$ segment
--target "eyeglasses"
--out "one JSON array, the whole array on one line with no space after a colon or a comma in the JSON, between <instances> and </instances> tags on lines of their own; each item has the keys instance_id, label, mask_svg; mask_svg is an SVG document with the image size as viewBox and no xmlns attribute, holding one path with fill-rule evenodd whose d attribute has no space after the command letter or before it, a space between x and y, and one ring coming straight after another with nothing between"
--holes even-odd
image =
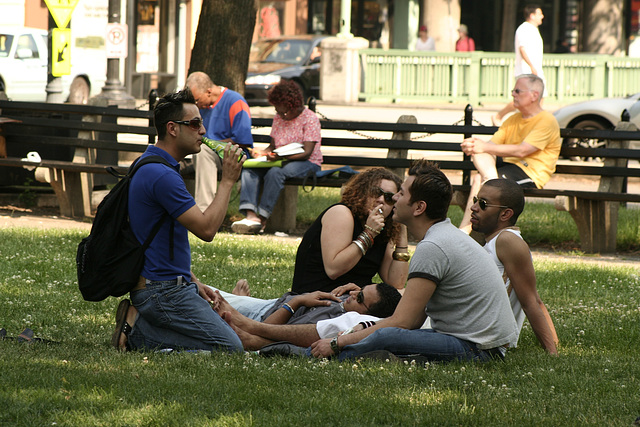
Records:
<instances>
[{"instance_id":1,"label":"eyeglasses","mask_svg":"<svg viewBox=\"0 0 640 427\"><path fill-rule=\"evenodd\" d=\"M531 92L530 90L526 90L520 89L514 88L516 89L512 89L512 93L516 93L514 94L519 95L520 93Z\"/></svg>"},{"instance_id":2,"label":"eyeglasses","mask_svg":"<svg viewBox=\"0 0 640 427\"><path fill-rule=\"evenodd\" d=\"M203 125L203 122L201 118L195 118L187 121L171 120L170 121L181 125L185 125L192 129L198 132Z\"/></svg>"},{"instance_id":3,"label":"eyeglasses","mask_svg":"<svg viewBox=\"0 0 640 427\"><path fill-rule=\"evenodd\" d=\"M490 204L484 199L480 199L475 196L473 198L474 205L477 202L481 210L485 211L488 207L509 208L509 206L500 205Z\"/></svg>"},{"instance_id":4,"label":"eyeglasses","mask_svg":"<svg viewBox=\"0 0 640 427\"><path fill-rule=\"evenodd\" d=\"M364 303L364 294L362 289L356 296L356 300L358 304L361 304L368 310L366 311L370 311L369 307Z\"/></svg>"},{"instance_id":5,"label":"eyeglasses","mask_svg":"<svg viewBox=\"0 0 640 427\"><path fill-rule=\"evenodd\" d=\"M384 191L383 189L379 187L375 187L377 193L376 197L384 196L384 199L386 203L390 205L394 205L395 203L395 199L394 201L393 197L396 193Z\"/></svg>"}]
</instances>

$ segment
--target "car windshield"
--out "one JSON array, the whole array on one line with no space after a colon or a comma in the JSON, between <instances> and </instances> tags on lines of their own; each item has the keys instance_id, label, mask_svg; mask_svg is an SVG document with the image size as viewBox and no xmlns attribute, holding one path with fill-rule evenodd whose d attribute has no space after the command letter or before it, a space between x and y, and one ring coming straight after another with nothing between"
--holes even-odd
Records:
<instances>
[{"instance_id":1,"label":"car windshield","mask_svg":"<svg viewBox=\"0 0 640 427\"><path fill-rule=\"evenodd\" d=\"M312 40L299 40L274 39L270 40L262 40L255 43L251 46L250 62L274 62L290 64L301 64L307 57L312 44Z\"/></svg>"},{"instance_id":2,"label":"car windshield","mask_svg":"<svg viewBox=\"0 0 640 427\"><path fill-rule=\"evenodd\" d=\"M9 34L0 34L0 57L8 57L11 47L14 36Z\"/></svg>"}]
</instances>

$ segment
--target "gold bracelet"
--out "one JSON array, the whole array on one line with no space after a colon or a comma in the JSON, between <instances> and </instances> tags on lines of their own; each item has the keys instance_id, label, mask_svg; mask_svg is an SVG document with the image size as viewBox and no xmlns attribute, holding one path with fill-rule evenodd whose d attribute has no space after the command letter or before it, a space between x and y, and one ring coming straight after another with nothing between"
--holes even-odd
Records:
<instances>
[{"instance_id":1,"label":"gold bracelet","mask_svg":"<svg viewBox=\"0 0 640 427\"><path fill-rule=\"evenodd\" d=\"M404 262L408 262L410 260L411 256L409 253L401 253L394 251L392 255L393 260Z\"/></svg>"}]
</instances>

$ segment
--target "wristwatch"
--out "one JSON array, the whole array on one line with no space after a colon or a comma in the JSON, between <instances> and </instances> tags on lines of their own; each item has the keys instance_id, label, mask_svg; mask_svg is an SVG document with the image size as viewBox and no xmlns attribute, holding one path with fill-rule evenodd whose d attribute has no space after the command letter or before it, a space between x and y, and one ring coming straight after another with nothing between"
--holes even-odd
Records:
<instances>
[{"instance_id":1,"label":"wristwatch","mask_svg":"<svg viewBox=\"0 0 640 427\"><path fill-rule=\"evenodd\" d=\"M339 346L338 345L338 338L336 335L330 342L330 346L335 355L339 354L340 350Z\"/></svg>"}]
</instances>

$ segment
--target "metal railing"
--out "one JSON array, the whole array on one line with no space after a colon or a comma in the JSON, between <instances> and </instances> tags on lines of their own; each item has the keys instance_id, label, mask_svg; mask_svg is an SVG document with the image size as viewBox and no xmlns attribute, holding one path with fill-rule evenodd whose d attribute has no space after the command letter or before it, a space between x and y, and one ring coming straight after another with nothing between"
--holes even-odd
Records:
<instances>
[{"instance_id":1,"label":"metal railing","mask_svg":"<svg viewBox=\"0 0 640 427\"><path fill-rule=\"evenodd\" d=\"M468 102L474 105L491 102L504 102L509 99L514 80L514 55L510 53L488 52L416 52L405 50L364 49L359 52L363 69L363 77L360 98L367 101L403 102L407 101ZM607 97L621 97L640 92L640 58L618 57L594 54L544 54L543 67L547 82L547 103L567 103Z\"/></svg>"}]
</instances>

